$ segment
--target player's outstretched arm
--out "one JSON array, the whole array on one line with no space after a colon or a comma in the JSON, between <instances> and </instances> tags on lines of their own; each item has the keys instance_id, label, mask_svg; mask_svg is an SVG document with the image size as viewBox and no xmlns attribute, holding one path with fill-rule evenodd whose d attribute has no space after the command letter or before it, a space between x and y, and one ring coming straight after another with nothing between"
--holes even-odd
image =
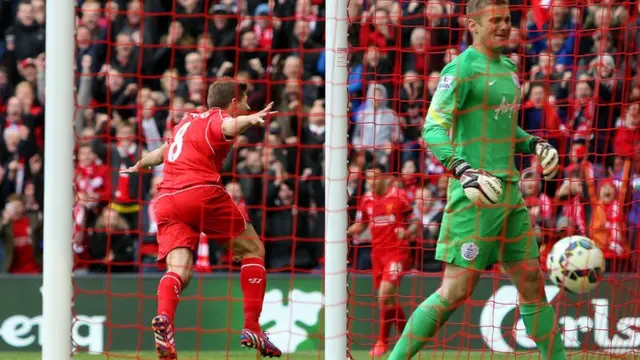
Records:
<instances>
[{"instance_id":1,"label":"player's outstretched arm","mask_svg":"<svg viewBox=\"0 0 640 360\"><path fill-rule=\"evenodd\" d=\"M248 130L250 127L263 124L267 116L277 114L277 111L271 111L274 103L271 102L262 110L251 115L241 116L224 121L222 125L222 134L228 139L234 138Z\"/></svg>"},{"instance_id":2,"label":"player's outstretched arm","mask_svg":"<svg viewBox=\"0 0 640 360\"><path fill-rule=\"evenodd\" d=\"M133 166L126 169L121 170L120 173L132 173L137 172L141 169L145 169L162 164L164 160L164 153L167 146L169 146L165 142L162 146L148 153L139 161Z\"/></svg>"}]
</instances>

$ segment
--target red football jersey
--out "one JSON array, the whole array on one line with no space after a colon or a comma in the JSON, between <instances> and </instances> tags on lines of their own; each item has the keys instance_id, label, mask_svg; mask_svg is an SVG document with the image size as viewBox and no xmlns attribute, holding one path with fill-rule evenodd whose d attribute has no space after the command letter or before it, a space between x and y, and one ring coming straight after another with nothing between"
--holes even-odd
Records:
<instances>
[{"instance_id":1,"label":"red football jersey","mask_svg":"<svg viewBox=\"0 0 640 360\"><path fill-rule=\"evenodd\" d=\"M213 108L205 112L188 114L174 127L173 133L164 156L163 180L158 188L162 190L178 190L201 184L211 184L219 183L221 177L220 173L222 165L231 149L232 141L225 138L222 132L222 125L223 121L232 119L230 115L218 108Z\"/></svg>"},{"instance_id":2,"label":"red football jersey","mask_svg":"<svg viewBox=\"0 0 640 360\"><path fill-rule=\"evenodd\" d=\"M365 222L369 226L372 240L372 253L378 253L403 252L408 251L407 244L407 239L399 239L394 232L396 228L401 227L406 229L412 213L412 205L411 201L404 190L390 186L386 194L381 196L376 196L369 192L363 196L358 207L357 217L357 221Z\"/></svg>"}]
</instances>

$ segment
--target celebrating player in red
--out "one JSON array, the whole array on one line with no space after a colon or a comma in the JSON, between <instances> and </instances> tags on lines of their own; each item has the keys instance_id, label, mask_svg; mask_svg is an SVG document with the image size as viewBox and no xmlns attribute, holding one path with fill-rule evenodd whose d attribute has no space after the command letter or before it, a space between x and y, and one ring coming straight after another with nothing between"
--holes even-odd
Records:
<instances>
[{"instance_id":1,"label":"celebrating player in red","mask_svg":"<svg viewBox=\"0 0 640 360\"><path fill-rule=\"evenodd\" d=\"M158 228L159 260L166 260L168 270L158 284L158 314L152 321L158 359L177 359L173 321L180 295L191 279L194 263L194 251L197 247L200 233L219 240L224 245L231 248L235 256L242 260L240 278L244 299L244 328L241 335L241 346L257 349L262 356L281 357L281 352L262 331L259 322L266 285L266 271L264 265L264 247L252 225L228 194L221 182L220 170L230 150L234 138L252 126L262 124L266 116L276 113L271 111L272 103L260 112L246 116L239 115L248 111L246 88L244 84L237 84L231 79L221 79L210 86L207 98L208 111L188 114L174 127L171 139L160 148L146 155L133 167L123 171L130 172L164 163L163 179L154 202Z\"/></svg>"},{"instance_id":2,"label":"celebrating player in red","mask_svg":"<svg viewBox=\"0 0 640 360\"><path fill-rule=\"evenodd\" d=\"M397 333L401 334L406 323L405 313L397 301L397 288L404 272L410 268L411 258L407 240L410 234L415 234L417 227L412 218L412 204L404 190L396 188L390 184L390 179L386 178L384 167L378 166L374 169L368 170L366 174L366 182L368 191L359 202L356 222L351 225L348 230L348 235L352 236L360 234L369 226L371 232L372 244L371 261L373 265L374 284L378 292L378 299L380 310L380 322L379 335L376 343L370 352L371 356L379 357L387 352L390 331L394 321L397 328Z\"/></svg>"}]
</instances>

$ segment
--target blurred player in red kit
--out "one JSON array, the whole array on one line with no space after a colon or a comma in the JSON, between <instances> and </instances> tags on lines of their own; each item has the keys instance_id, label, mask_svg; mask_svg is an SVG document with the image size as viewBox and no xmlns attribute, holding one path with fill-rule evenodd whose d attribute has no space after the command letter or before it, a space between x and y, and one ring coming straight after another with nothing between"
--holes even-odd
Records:
<instances>
[{"instance_id":1,"label":"blurred player in red kit","mask_svg":"<svg viewBox=\"0 0 640 360\"><path fill-rule=\"evenodd\" d=\"M233 143L235 137L243 133L252 126L263 124L266 116L276 113L271 111L272 104L252 115L241 116L250 109L247 104L246 84L236 84L231 78L217 80L209 89L207 99L208 110L201 113L189 113L174 127L171 139L160 148L147 154L135 166L122 171L133 172L164 163L163 178L154 201L158 228L159 260L166 261L168 270L158 284L158 314L152 321L158 359L177 359L173 321L180 295L191 279L194 265L194 252L198 245L200 232L220 241L224 246L230 247L234 254L242 262L240 278L244 299L244 328L241 335L241 346L257 349L262 356L279 357L281 352L262 331L259 322L266 285L266 271L264 265L264 246L245 214L232 199L221 182L220 171Z\"/></svg>"},{"instance_id":2,"label":"blurred player in red kit","mask_svg":"<svg viewBox=\"0 0 640 360\"><path fill-rule=\"evenodd\" d=\"M376 343L370 352L371 356L378 357L387 352L390 331L394 321L397 327L397 333L401 334L406 323L406 315L396 299L397 288L404 273L411 267L411 254L408 245L408 238L416 233L418 227L412 216L413 210L412 204L404 190L391 185L391 178L385 174L385 170L382 165L366 171L366 183L368 191L359 202L356 221L348 229L348 236L359 235L369 226L371 232L372 244L371 261L373 265L374 284L378 292L378 299L380 310L380 325L378 338Z\"/></svg>"}]
</instances>

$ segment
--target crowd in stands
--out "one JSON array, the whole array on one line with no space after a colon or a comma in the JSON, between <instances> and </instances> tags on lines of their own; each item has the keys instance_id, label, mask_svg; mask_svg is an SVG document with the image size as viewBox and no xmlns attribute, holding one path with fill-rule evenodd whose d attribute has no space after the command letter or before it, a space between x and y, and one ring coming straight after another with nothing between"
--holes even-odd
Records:
<instances>
[{"instance_id":1,"label":"crowd in stands","mask_svg":"<svg viewBox=\"0 0 640 360\"><path fill-rule=\"evenodd\" d=\"M139 174L119 174L119 170L135 164L142 155L159 147L185 112L203 109L207 86L218 77L231 76L249 84L249 105L256 110L273 100L280 112L263 128L255 128L238 138L224 169L224 184L236 202L244 207L266 244L267 266L273 271L312 271L322 268L325 194L323 181L325 126L325 3L318 0L77 0L75 119L46 119L76 129L74 192L77 200L74 209L59 209L61 222L72 214L75 228L73 240L77 271L101 272L158 271L152 199L162 178L161 167ZM569 234L583 234L597 241L610 261L610 271L637 271L640 240L640 79L638 74L640 42L640 2L554 0L552 9L543 14L513 0L511 43L505 52L517 65L524 98L518 117L525 131L550 139L561 154L562 170L555 181L541 181L534 158L518 155L516 163L522 174L521 186L543 254L552 242ZM465 30L464 3L457 0L353 0L349 2L349 38L350 154L348 190L351 219L359 199L366 191L362 171L376 162L387 166L395 185L406 189L415 202L415 213L424 226L421 235L411 241L417 271L440 271L440 264L432 259L446 201L447 173L420 140L422 123L439 79L439 71L470 44L470 35ZM45 46L45 0L0 0L0 132L0 208L0 273L39 273L42 248L45 75ZM225 267L234 259L204 235L197 253L200 271ZM371 267L367 234L351 240L351 266L364 270Z\"/></svg>"}]
</instances>

